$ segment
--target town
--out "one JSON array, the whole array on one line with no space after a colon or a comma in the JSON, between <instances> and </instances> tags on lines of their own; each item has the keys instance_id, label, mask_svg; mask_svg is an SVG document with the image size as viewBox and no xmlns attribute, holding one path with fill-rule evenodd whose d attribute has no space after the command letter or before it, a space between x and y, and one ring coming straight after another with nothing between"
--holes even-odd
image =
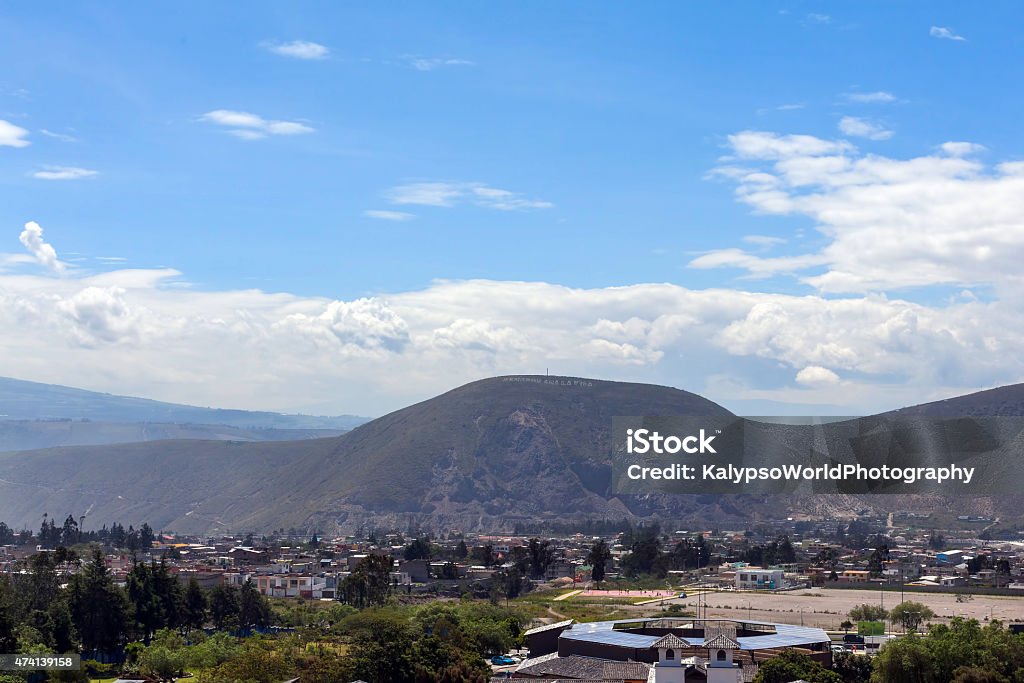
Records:
<instances>
[{"instance_id":1,"label":"town","mask_svg":"<svg viewBox=\"0 0 1024 683\"><path fill-rule=\"evenodd\" d=\"M869 680L879 666L903 666L887 653L905 645L928 647L927 637L969 624L1016 633L1024 628L1024 533L984 517L961 516L939 530L930 513L900 512L837 522L781 520L747 529L675 529L610 522L585 524L580 532L496 534L379 530L337 537L306 530L190 536L114 524L87 531L70 515L60 524L45 518L38 532L0 527L0 649L11 652L82 653L83 666L78 680L171 680L190 672L202 680L398 681L403 680L477 681L515 679L630 681L775 681L777 667L799 672L805 680L836 671L842 680ZM110 621L99 626L81 596L100 589L124 595ZM431 643L445 652L426 655L423 640L437 638L431 619L467 624L452 643ZM219 642L235 654L209 658L210 642ZM411 648L399 657L393 648L405 641ZM1024 636L1011 637L1024 656Z\"/></svg>"}]
</instances>

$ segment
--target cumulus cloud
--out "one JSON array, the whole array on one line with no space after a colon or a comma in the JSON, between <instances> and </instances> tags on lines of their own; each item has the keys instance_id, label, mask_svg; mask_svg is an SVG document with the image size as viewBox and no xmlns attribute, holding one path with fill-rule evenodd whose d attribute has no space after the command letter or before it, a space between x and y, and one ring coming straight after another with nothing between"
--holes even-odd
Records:
<instances>
[{"instance_id":1,"label":"cumulus cloud","mask_svg":"<svg viewBox=\"0 0 1024 683\"><path fill-rule=\"evenodd\" d=\"M1017 287L1022 282L1017 265L1024 256L1024 164L1008 162L987 167L973 156L980 148L968 142L946 143L934 154L904 159L860 153L837 142L813 138L796 144L785 142L793 136L748 132L732 139L736 157L714 174L736 184L736 197L759 213L810 218L828 242L823 249L768 258L731 248L704 254L690 262L693 267L738 267L758 276L799 271L801 281L823 292L863 292L938 285Z\"/></svg>"},{"instance_id":2,"label":"cumulus cloud","mask_svg":"<svg viewBox=\"0 0 1024 683\"><path fill-rule=\"evenodd\" d=\"M838 375L833 371L823 367L812 365L802 369L797 373L795 378L797 383L802 385L814 387L827 386L838 384L840 380Z\"/></svg>"},{"instance_id":3,"label":"cumulus cloud","mask_svg":"<svg viewBox=\"0 0 1024 683\"><path fill-rule=\"evenodd\" d=\"M393 204L441 207L450 207L467 203L490 209L509 211L550 208L554 206L552 202L525 197L519 193L486 185L481 183L454 182L418 182L392 187L383 194Z\"/></svg>"},{"instance_id":4,"label":"cumulus cloud","mask_svg":"<svg viewBox=\"0 0 1024 683\"><path fill-rule=\"evenodd\" d=\"M300 122L281 120L269 120L249 112L219 109L211 111L201 116L200 120L227 128L228 133L240 138L250 140L260 139L270 136L288 136L315 132L315 129Z\"/></svg>"},{"instance_id":5,"label":"cumulus cloud","mask_svg":"<svg viewBox=\"0 0 1024 683\"><path fill-rule=\"evenodd\" d=\"M0 146L6 146L18 148L22 148L28 146L30 142L27 138L29 131L13 124L5 120L0 119Z\"/></svg>"},{"instance_id":6,"label":"cumulus cloud","mask_svg":"<svg viewBox=\"0 0 1024 683\"><path fill-rule=\"evenodd\" d=\"M90 347L102 342L116 342L137 340L140 328L138 319L125 300L125 290L118 287L103 288L94 286L87 286L69 297L56 300L56 311L66 318L67 328L70 337L79 344Z\"/></svg>"},{"instance_id":7,"label":"cumulus cloud","mask_svg":"<svg viewBox=\"0 0 1024 683\"><path fill-rule=\"evenodd\" d=\"M296 333L314 343L325 342L332 345L336 344L346 351L373 352L379 351L400 352L408 342L409 336L407 323L383 301L373 298L363 298L351 302L335 301L328 303L318 315L296 313L288 316L276 324L277 329Z\"/></svg>"},{"instance_id":8,"label":"cumulus cloud","mask_svg":"<svg viewBox=\"0 0 1024 683\"><path fill-rule=\"evenodd\" d=\"M966 38L953 32L952 30L946 27L941 27L932 25L929 31L929 35L936 38L957 41L966 41Z\"/></svg>"},{"instance_id":9,"label":"cumulus cloud","mask_svg":"<svg viewBox=\"0 0 1024 683\"><path fill-rule=\"evenodd\" d=\"M839 130L845 135L857 137L861 137L873 140L886 140L893 136L893 131L885 129L884 127L859 117L845 116L840 119L838 126Z\"/></svg>"},{"instance_id":10,"label":"cumulus cloud","mask_svg":"<svg viewBox=\"0 0 1024 683\"><path fill-rule=\"evenodd\" d=\"M31 174L33 178L45 180L74 180L92 177L98 175L98 171L78 167L58 166L45 166L40 170L36 171Z\"/></svg>"},{"instance_id":11,"label":"cumulus cloud","mask_svg":"<svg viewBox=\"0 0 1024 683\"><path fill-rule=\"evenodd\" d=\"M330 51L328 47L314 42L301 40L277 43L263 43L263 47L269 51L275 54L292 58L307 60L317 60L326 58Z\"/></svg>"},{"instance_id":12,"label":"cumulus cloud","mask_svg":"<svg viewBox=\"0 0 1024 683\"><path fill-rule=\"evenodd\" d=\"M64 272L66 266L58 258L55 248L44 240L42 227L34 221L30 221L25 224L23 231L20 233L19 240L24 247L37 262L52 271L58 273Z\"/></svg>"},{"instance_id":13,"label":"cumulus cloud","mask_svg":"<svg viewBox=\"0 0 1024 683\"><path fill-rule=\"evenodd\" d=\"M733 394L718 386L712 397L725 402L755 395L805 400L827 390L828 372L846 376L842 399L850 410L877 409L1024 377L1024 360L1014 351L1024 343L1024 319L1014 305L964 298L938 306L873 295L839 299L718 289L692 290L666 283L582 289L540 282L440 281L422 289L344 300L257 291L178 290L168 285L181 274L175 271L126 269L91 275L70 273L65 277L0 275L0 374L194 403L267 409L381 413L487 375L543 372L656 382L702 391L713 374L736 374ZM780 365L790 370L782 381L769 379Z\"/></svg>"}]
</instances>

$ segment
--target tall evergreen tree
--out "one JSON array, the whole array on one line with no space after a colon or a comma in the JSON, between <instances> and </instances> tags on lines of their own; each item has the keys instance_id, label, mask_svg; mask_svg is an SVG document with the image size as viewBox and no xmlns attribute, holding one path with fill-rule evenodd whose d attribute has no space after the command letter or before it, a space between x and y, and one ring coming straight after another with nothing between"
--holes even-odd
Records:
<instances>
[{"instance_id":1,"label":"tall evergreen tree","mask_svg":"<svg viewBox=\"0 0 1024 683\"><path fill-rule=\"evenodd\" d=\"M211 590L209 601L209 610L214 626L217 630L233 630L238 628L239 606L238 590L230 586L220 585Z\"/></svg>"},{"instance_id":2,"label":"tall evergreen tree","mask_svg":"<svg viewBox=\"0 0 1024 683\"><path fill-rule=\"evenodd\" d=\"M208 602L205 594L193 576L189 582L183 597L182 624L187 632L201 629L207 620Z\"/></svg>"},{"instance_id":3,"label":"tall evergreen tree","mask_svg":"<svg viewBox=\"0 0 1024 683\"><path fill-rule=\"evenodd\" d=\"M96 548L91 561L81 571L72 577L68 587L68 606L75 626L81 638L82 646L87 653L96 650L106 652L114 651L124 644L128 629L128 603L123 591L117 587L106 565L102 552Z\"/></svg>"},{"instance_id":4,"label":"tall evergreen tree","mask_svg":"<svg viewBox=\"0 0 1024 683\"><path fill-rule=\"evenodd\" d=\"M239 596L239 625L243 628L261 628L269 625L271 620L271 609L267 598L258 591L253 581L249 579L242 585Z\"/></svg>"}]
</instances>

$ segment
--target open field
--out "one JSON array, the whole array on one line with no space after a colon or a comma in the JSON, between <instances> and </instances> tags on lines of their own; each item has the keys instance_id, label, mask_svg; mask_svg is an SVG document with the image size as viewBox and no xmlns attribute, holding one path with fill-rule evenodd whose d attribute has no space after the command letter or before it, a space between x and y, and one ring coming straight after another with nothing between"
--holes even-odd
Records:
<instances>
[{"instance_id":1,"label":"open field","mask_svg":"<svg viewBox=\"0 0 1024 683\"><path fill-rule=\"evenodd\" d=\"M851 608L864 603L882 604L889 610L900 602L900 593L865 590L850 590L807 589L778 593L732 592L708 592L703 597L689 596L684 599L668 600L665 604L682 604L689 610L696 610L698 601L707 605L707 616L797 623L829 629L837 629ZM903 599L922 603L930 607L937 615L937 621L946 621L955 616L974 618L979 620L998 619L1003 622L1024 622L1024 596L975 596L967 602L957 602L955 594L906 592Z\"/></svg>"}]
</instances>

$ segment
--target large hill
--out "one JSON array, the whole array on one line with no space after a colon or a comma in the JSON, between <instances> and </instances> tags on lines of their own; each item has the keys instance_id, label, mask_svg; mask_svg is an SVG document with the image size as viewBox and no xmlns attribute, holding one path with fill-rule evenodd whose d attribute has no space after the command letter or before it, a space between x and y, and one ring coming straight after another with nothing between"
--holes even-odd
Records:
<instances>
[{"instance_id":1,"label":"large hill","mask_svg":"<svg viewBox=\"0 0 1024 683\"><path fill-rule=\"evenodd\" d=\"M88 511L96 524L119 520L181 531L262 530L293 527L326 531L353 530L365 525L400 527L415 523L434 528L511 529L517 521L642 518L653 516L682 523L745 524L795 511L831 515L851 514L872 504L857 496L813 496L800 499L749 495L617 496L610 494L611 417L622 415L730 415L725 408L692 393L666 387L561 377L519 376L478 381L372 421L338 437L281 443L249 443L176 440L100 447L63 448L0 454L0 519L16 526L37 526L44 512L56 517ZM984 414L984 406L974 397L964 398L974 414ZM956 399L942 403L947 414L956 410ZM1009 399L1003 396L993 410L1003 410Z\"/></svg>"},{"instance_id":2,"label":"large hill","mask_svg":"<svg viewBox=\"0 0 1024 683\"><path fill-rule=\"evenodd\" d=\"M522 519L570 517L623 517L650 512L652 501L623 501L608 497L611 418L617 415L670 414L729 415L724 408L692 393L659 386L566 378L528 376L497 378L476 382L369 422L340 437L285 443L174 441L53 449L0 454L0 518L11 524L35 526L44 512L58 516L90 510L95 520L148 520L153 526L196 531L225 527L260 529L287 527L351 528L367 521L421 519L430 524L481 527ZM714 496L707 500L681 499L671 508L674 515L684 516L717 504ZM727 504L722 514L733 516L743 513Z\"/></svg>"}]
</instances>

